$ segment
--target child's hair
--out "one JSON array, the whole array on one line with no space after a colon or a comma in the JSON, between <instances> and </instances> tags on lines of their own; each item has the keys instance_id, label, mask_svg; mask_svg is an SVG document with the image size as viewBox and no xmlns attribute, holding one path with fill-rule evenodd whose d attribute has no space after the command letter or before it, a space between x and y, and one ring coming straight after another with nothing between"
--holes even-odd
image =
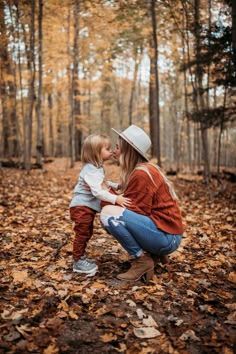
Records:
<instances>
[{"instance_id":1,"label":"child's hair","mask_svg":"<svg viewBox=\"0 0 236 354\"><path fill-rule=\"evenodd\" d=\"M132 146L123 139L119 137L120 149L121 152L119 162L120 162L121 170L121 190L124 191L128 183L129 178L134 169L137 169L142 170L147 173L154 184L155 186L155 183L148 169L145 165L143 166L136 166L140 163L148 162L132 147ZM159 166L152 164L151 165L153 166L157 169L163 178L165 183L167 184L169 191L173 199L176 200L178 199L172 184L162 171Z\"/></svg>"},{"instance_id":2,"label":"child's hair","mask_svg":"<svg viewBox=\"0 0 236 354\"><path fill-rule=\"evenodd\" d=\"M101 166L103 162L101 156L101 151L105 144L108 143L109 145L110 141L107 136L98 134L93 134L91 135L90 135L85 139L83 144L81 156L81 160L83 164L88 163L90 163L96 166L96 167L100 167Z\"/></svg>"}]
</instances>

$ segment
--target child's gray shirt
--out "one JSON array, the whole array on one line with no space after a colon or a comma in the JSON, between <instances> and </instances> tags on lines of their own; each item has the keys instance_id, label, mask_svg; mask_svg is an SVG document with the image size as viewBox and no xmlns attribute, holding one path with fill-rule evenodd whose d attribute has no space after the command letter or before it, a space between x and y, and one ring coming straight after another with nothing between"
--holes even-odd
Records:
<instances>
[{"instance_id":1,"label":"child's gray shirt","mask_svg":"<svg viewBox=\"0 0 236 354\"><path fill-rule=\"evenodd\" d=\"M102 184L105 178L104 167L97 167L89 163L84 165L81 171L76 185L73 191L72 201L71 199L70 207L79 206L86 206L96 211L100 212L101 208L101 200L109 202L115 205L117 196L102 188ZM111 188L117 189L119 184L107 181L108 186L113 187Z\"/></svg>"}]
</instances>

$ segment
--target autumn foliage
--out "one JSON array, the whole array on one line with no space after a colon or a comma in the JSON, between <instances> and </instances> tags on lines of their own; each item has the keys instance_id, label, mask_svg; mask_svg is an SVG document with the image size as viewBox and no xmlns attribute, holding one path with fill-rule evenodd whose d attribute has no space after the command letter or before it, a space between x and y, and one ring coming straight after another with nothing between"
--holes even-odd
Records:
<instances>
[{"instance_id":1,"label":"autumn foliage","mask_svg":"<svg viewBox=\"0 0 236 354\"><path fill-rule=\"evenodd\" d=\"M72 189L75 183L80 167L79 162L74 169L68 169L66 160L57 160L43 171L35 170L28 172L10 169L1 170L0 195L0 212L2 245L1 250L1 293L0 304L1 352L20 353L42 353L46 354L65 353L130 353L233 353L233 339L236 309L232 291L236 281L236 274L233 270L235 219L235 211L232 207L235 202L235 186L226 181L222 185L212 182L207 191L199 178L191 176L180 176L173 181L178 193L186 226L186 230L180 249L172 255L170 266L157 265L154 281L149 286L140 281L134 284L125 284L116 279L117 274L128 267L129 258L116 241L102 229L97 217L94 235L89 245L88 255L96 260L99 266L99 271L95 277L89 278L72 273L72 248L73 234L68 209ZM118 168L113 165L107 165L108 176L115 180L118 175Z\"/></svg>"}]
</instances>

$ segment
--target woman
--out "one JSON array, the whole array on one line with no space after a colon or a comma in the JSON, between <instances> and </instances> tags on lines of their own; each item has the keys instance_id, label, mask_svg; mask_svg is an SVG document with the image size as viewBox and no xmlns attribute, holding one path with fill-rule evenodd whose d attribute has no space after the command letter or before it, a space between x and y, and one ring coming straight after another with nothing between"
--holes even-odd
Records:
<instances>
[{"instance_id":1,"label":"woman","mask_svg":"<svg viewBox=\"0 0 236 354\"><path fill-rule=\"evenodd\" d=\"M153 277L155 261L158 257L167 255L175 251L180 244L183 228L181 214L177 202L177 198L172 186L168 180L158 167L148 162L147 153L151 145L150 137L140 128L134 125L132 125L120 133L113 129L119 136L119 142L117 148L116 154L119 158L121 169L121 188L124 193L124 197L131 199L132 205L128 209L117 206L107 205L101 210L101 222L110 234L114 236L122 246L130 255L134 257L131 267L126 273L119 274L117 277L122 280L137 281L145 274L147 282Z\"/></svg>"}]
</instances>

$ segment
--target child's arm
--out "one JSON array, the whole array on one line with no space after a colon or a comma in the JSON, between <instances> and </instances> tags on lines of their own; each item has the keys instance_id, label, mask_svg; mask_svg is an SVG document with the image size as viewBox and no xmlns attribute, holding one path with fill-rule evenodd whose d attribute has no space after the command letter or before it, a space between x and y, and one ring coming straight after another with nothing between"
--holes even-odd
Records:
<instances>
[{"instance_id":1,"label":"child's arm","mask_svg":"<svg viewBox=\"0 0 236 354\"><path fill-rule=\"evenodd\" d=\"M121 195L115 195L110 192L109 191L102 188L102 184L104 179L104 175L103 172L98 169L95 168L85 172L84 179L84 180L89 187L92 194L97 198L103 201L104 201L108 202L112 204L116 204L116 203L123 206L129 206L131 203L129 198L126 198Z\"/></svg>"},{"instance_id":2,"label":"child's arm","mask_svg":"<svg viewBox=\"0 0 236 354\"><path fill-rule=\"evenodd\" d=\"M114 190L118 190L120 186L119 184L111 181L106 181L106 183L108 186L109 187L113 188Z\"/></svg>"}]
</instances>

